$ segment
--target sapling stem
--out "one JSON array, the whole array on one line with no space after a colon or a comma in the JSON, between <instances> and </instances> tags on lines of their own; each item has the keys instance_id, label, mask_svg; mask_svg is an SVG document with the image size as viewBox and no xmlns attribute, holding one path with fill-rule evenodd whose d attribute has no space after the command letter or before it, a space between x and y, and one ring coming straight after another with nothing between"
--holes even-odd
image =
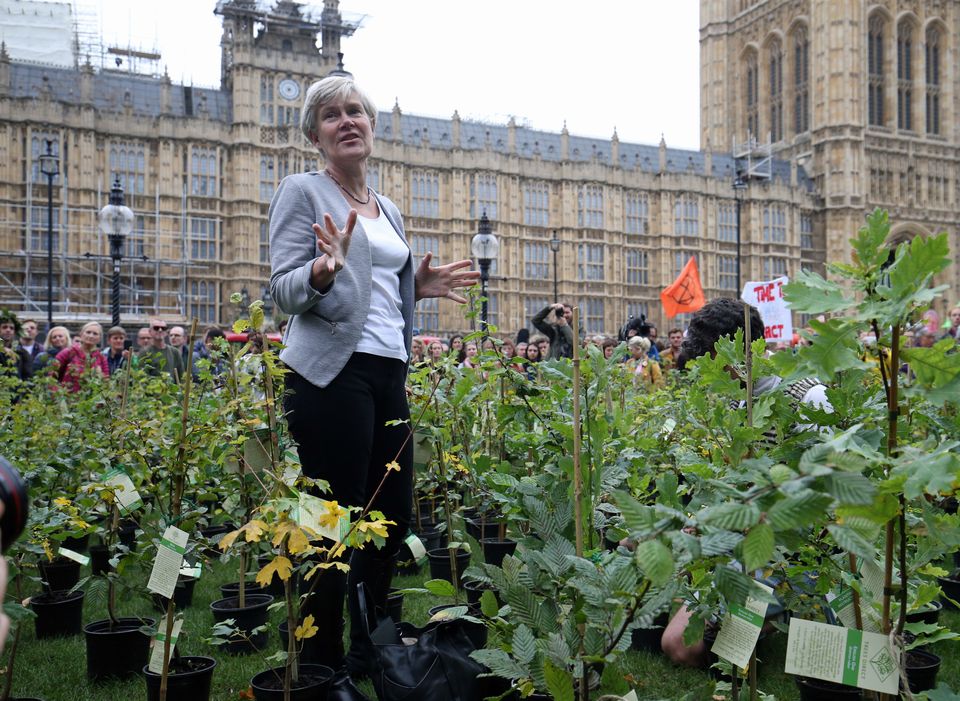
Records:
<instances>
[{"instance_id":1,"label":"sapling stem","mask_svg":"<svg viewBox=\"0 0 960 701\"><path fill-rule=\"evenodd\" d=\"M174 621L175 604L172 597L168 600L165 621L165 638L163 642L164 651L159 693L159 697L160 701L166 701L168 687L169 665L171 649L171 643Z\"/></svg>"},{"instance_id":2,"label":"sapling stem","mask_svg":"<svg viewBox=\"0 0 960 701\"><path fill-rule=\"evenodd\" d=\"M581 426L580 387L581 383L580 368L580 353L579 344L576 339L573 345L573 453L574 481L575 543L577 557L583 557L584 544L582 504L582 492L583 486L581 468ZM579 328L579 307L575 306L573 310L572 324L574 329Z\"/></svg>"}]
</instances>

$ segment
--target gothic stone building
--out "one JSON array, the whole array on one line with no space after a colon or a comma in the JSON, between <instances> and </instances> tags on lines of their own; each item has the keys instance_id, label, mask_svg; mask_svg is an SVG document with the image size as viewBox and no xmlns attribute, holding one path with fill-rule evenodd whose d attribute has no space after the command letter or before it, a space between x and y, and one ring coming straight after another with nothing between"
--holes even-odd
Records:
<instances>
[{"instance_id":1,"label":"gothic stone building","mask_svg":"<svg viewBox=\"0 0 960 701\"><path fill-rule=\"evenodd\" d=\"M266 11L250 0L222 0L216 7L223 20L221 87L210 90L117 70L42 65L17 60L0 50L0 306L43 319L47 301L47 183L37 161L48 145L60 158L60 173L52 183L54 319L75 326L86 319L109 319L111 266L96 220L116 176L136 217L122 267L122 319L130 327L151 317L227 324L239 314L230 293L246 288L252 299L263 294L269 275L267 207L279 180L286 174L323 167L297 128L302 97L309 83L336 69L341 37L356 28L341 19L337 0L327 0L318 16L287 0ZM704 110L704 150L688 151L602 139L536 131L514 123L499 125L407 115L397 107L379 114L369 183L399 204L415 256L432 250L441 262L467 257L480 215L486 212L501 243L490 286L490 320L512 334L552 299L555 275L561 299L579 304L586 332L614 332L630 316L645 314L665 330L674 323L663 318L658 294L696 254L708 297L737 294L737 227L733 180L745 164L732 158L730 139L740 118L734 99ZM845 203L851 231L866 201L838 191L829 176L811 180L791 151L757 169L742 198L742 280L754 280L795 273L800 266L823 268L823 201L814 185L828 193L827 212ZM416 324L423 333L448 334L465 326L462 308L428 299L417 306ZM731 46L733 28L704 3L704 57L713 56L711 35L721 25ZM704 93L726 95L711 60L704 67ZM946 147L927 138L923 148ZM555 258L549 241L561 241Z\"/></svg>"},{"instance_id":2,"label":"gothic stone building","mask_svg":"<svg viewBox=\"0 0 960 701\"><path fill-rule=\"evenodd\" d=\"M948 231L953 252L960 250L958 237L960 141L960 75L954 38L960 36L960 2L948 0L701 0L701 143L725 151L752 135L761 135L773 142L776 156L801 164L816 186L829 260L848 260L850 235L862 224L865 213L879 206L890 210L894 240ZM951 285L954 296L960 288L960 265L946 270L943 281Z\"/></svg>"}]
</instances>

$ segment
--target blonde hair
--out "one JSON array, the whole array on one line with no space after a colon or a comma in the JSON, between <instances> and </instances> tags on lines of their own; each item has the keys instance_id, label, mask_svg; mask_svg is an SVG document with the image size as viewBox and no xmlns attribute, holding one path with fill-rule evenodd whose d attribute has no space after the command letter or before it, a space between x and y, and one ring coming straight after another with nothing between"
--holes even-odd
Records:
<instances>
[{"instance_id":1,"label":"blonde hair","mask_svg":"<svg viewBox=\"0 0 960 701\"><path fill-rule=\"evenodd\" d=\"M357 86L352 79L341 76L329 76L311 84L306 92L300 118L300 127L301 131L308 141L313 145L316 131L316 113L321 107L334 100L338 99L345 100L354 95L358 98L371 124L371 128L375 130L376 125L377 111L373 102L366 93Z\"/></svg>"},{"instance_id":2,"label":"blonde hair","mask_svg":"<svg viewBox=\"0 0 960 701\"><path fill-rule=\"evenodd\" d=\"M59 331L63 332L67 337L66 347L70 346L72 342L72 338L68 329L63 326L55 326L50 328L44 340L44 348L50 348L50 340L53 333Z\"/></svg>"},{"instance_id":3,"label":"blonde hair","mask_svg":"<svg viewBox=\"0 0 960 701\"><path fill-rule=\"evenodd\" d=\"M650 350L651 344L650 340L647 337L635 336L629 340L628 345L631 349L638 347L640 348L642 353L646 354Z\"/></svg>"},{"instance_id":4,"label":"blonde hair","mask_svg":"<svg viewBox=\"0 0 960 701\"><path fill-rule=\"evenodd\" d=\"M97 322L93 321L84 324L80 331L80 336L89 328L97 328L102 341L103 335L103 329L101 324Z\"/></svg>"}]
</instances>

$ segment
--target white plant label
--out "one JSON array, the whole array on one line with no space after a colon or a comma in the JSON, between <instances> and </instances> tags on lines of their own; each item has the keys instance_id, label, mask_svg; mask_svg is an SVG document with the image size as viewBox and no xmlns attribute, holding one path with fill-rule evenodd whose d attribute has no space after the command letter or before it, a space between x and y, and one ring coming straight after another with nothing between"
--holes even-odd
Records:
<instances>
[{"instance_id":1,"label":"white plant label","mask_svg":"<svg viewBox=\"0 0 960 701\"><path fill-rule=\"evenodd\" d=\"M294 519L299 525L315 532L320 536L336 542L342 542L350 528L349 516L341 517L335 525L326 525L321 522L321 518L328 515L328 501L319 498L300 491L298 507Z\"/></svg>"},{"instance_id":2,"label":"white plant label","mask_svg":"<svg viewBox=\"0 0 960 701\"><path fill-rule=\"evenodd\" d=\"M157 634L153 641L151 655L148 666L149 671L153 672L161 675L164 661L164 643L166 639L165 629L166 625L165 619L161 621L162 630L158 630ZM183 623L183 619L178 619L174 621L171 637L170 648L171 655L176 646Z\"/></svg>"},{"instance_id":3,"label":"white plant label","mask_svg":"<svg viewBox=\"0 0 960 701\"><path fill-rule=\"evenodd\" d=\"M405 541L415 561L419 564L423 564L427 557L427 552L423 543L417 535L412 533L406 537Z\"/></svg>"},{"instance_id":4,"label":"white plant label","mask_svg":"<svg viewBox=\"0 0 960 701\"><path fill-rule=\"evenodd\" d=\"M750 658L759 638L765 619L769 601L748 596L744 605L731 604L722 622L720 630L711 649L717 656L743 669L748 667ZM755 586L771 594L772 588L755 581Z\"/></svg>"},{"instance_id":5,"label":"white plant label","mask_svg":"<svg viewBox=\"0 0 960 701\"><path fill-rule=\"evenodd\" d=\"M121 513L125 516L142 505L142 500L131 479L123 470L116 468L107 472L104 476L103 481L114 493L116 502Z\"/></svg>"},{"instance_id":6,"label":"white plant label","mask_svg":"<svg viewBox=\"0 0 960 701\"><path fill-rule=\"evenodd\" d=\"M59 555L78 563L82 566L87 566L90 562L90 557L69 549L61 547L58 551Z\"/></svg>"},{"instance_id":7,"label":"white plant label","mask_svg":"<svg viewBox=\"0 0 960 701\"><path fill-rule=\"evenodd\" d=\"M792 617L789 627L785 667L785 673L810 677L888 694L897 695L899 688L899 673L896 660L900 652L891 645L887 636Z\"/></svg>"},{"instance_id":8,"label":"white plant label","mask_svg":"<svg viewBox=\"0 0 960 701\"><path fill-rule=\"evenodd\" d=\"M180 572L188 540L188 534L174 526L169 526L165 531L161 540L150 578L147 585L149 590L169 599L173 596Z\"/></svg>"}]
</instances>

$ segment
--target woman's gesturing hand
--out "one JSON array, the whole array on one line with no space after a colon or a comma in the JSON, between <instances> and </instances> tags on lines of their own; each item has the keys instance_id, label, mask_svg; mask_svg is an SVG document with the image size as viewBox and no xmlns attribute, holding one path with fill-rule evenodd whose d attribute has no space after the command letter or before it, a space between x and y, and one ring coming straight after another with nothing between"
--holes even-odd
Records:
<instances>
[{"instance_id":1,"label":"woman's gesturing hand","mask_svg":"<svg viewBox=\"0 0 960 701\"><path fill-rule=\"evenodd\" d=\"M354 227L358 216L356 210L350 209L344 228L338 229L329 213L324 214L322 227L319 223L313 223L312 228L317 238L317 245L324 255L316 259L313 267L311 279L312 286L318 290L326 287L333 281L335 274L343 268L350 244Z\"/></svg>"},{"instance_id":2,"label":"woman's gesturing hand","mask_svg":"<svg viewBox=\"0 0 960 701\"><path fill-rule=\"evenodd\" d=\"M480 273L469 269L473 262L468 259L431 268L432 252L428 252L423 257L415 275L416 299L443 297L459 303L466 303L467 299L454 290L472 286L479 280Z\"/></svg>"}]
</instances>

